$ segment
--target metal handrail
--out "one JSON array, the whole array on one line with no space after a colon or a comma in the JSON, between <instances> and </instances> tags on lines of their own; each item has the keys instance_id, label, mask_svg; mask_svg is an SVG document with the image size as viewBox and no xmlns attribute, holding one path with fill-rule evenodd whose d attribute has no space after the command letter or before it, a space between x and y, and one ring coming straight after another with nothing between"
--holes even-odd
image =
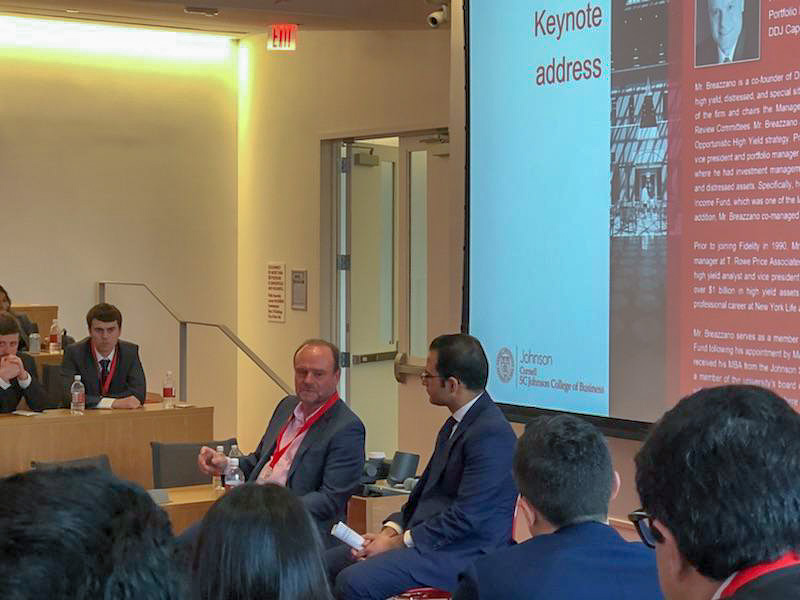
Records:
<instances>
[{"instance_id":1,"label":"metal handrail","mask_svg":"<svg viewBox=\"0 0 800 600\"><path fill-rule=\"evenodd\" d=\"M188 325L193 325L217 328L245 354L263 372L288 395L295 393L284 380L271 368L226 325L218 323L187 320L182 318L155 293L147 284L139 282L115 281L98 281L98 302L106 302L106 287L112 285L138 287L146 289L167 312L179 323L179 392L178 397L181 402L186 402L188 397L187 371L188 353Z\"/></svg>"}]
</instances>

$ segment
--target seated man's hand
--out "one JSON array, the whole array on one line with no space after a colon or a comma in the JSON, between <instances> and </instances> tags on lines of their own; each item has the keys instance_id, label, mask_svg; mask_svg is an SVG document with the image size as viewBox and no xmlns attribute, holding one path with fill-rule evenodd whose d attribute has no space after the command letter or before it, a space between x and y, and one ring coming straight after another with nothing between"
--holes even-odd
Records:
<instances>
[{"instance_id":1,"label":"seated man's hand","mask_svg":"<svg viewBox=\"0 0 800 600\"><path fill-rule=\"evenodd\" d=\"M139 399L132 395L123 398L119 398L114 400L111 407L115 409L135 409L141 406Z\"/></svg>"},{"instance_id":2,"label":"seated man's hand","mask_svg":"<svg viewBox=\"0 0 800 600\"><path fill-rule=\"evenodd\" d=\"M21 362L16 355L7 355L0 358L0 377L5 381L10 383L12 379L17 378L20 374L20 366Z\"/></svg>"},{"instance_id":3,"label":"seated man's hand","mask_svg":"<svg viewBox=\"0 0 800 600\"><path fill-rule=\"evenodd\" d=\"M403 540L403 536L398 534L397 532L389 528L385 528L382 532L378 534L367 533L363 536L365 540L363 548L359 551L353 550L352 554L355 559L366 559L389 550L405 547Z\"/></svg>"},{"instance_id":4,"label":"seated man's hand","mask_svg":"<svg viewBox=\"0 0 800 600\"><path fill-rule=\"evenodd\" d=\"M213 449L203 445L199 453L197 460L200 471L206 474L214 476L224 474L228 461L224 454L217 452Z\"/></svg>"}]
</instances>

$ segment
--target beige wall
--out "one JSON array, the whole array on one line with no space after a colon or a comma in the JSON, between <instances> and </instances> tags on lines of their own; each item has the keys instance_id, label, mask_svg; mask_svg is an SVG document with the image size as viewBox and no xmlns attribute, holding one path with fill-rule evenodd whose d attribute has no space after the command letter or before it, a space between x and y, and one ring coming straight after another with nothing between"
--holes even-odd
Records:
<instances>
[{"instance_id":1,"label":"beige wall","mask_svg":"<svg viewBox=\"0 0 800 600\"><path fill-rule=\"evenodd\" d=\"M448 122L449 35L447 31L387 32L324 32L302 31L298 37L298 51L291 53L272 53L265 50L266 36L252 36L242 41L240 59L245 67L240 92L238 274L238 315L240 335L291 383L291 353L302 339L321 334L320 278L320 141L327 137L370 135L432 128ZM244 450L254 449L282 392L241 357L239 361L239 432ZM286 324L267 323L265 313L265 269L268 261L284 261L288 268L308 269L309 309L305 312L287 310Z\"/></svg>"},{"instance_id":2,"label":"beige wall","mask_svg":"<svg viewBox=\"0 0 800 600\"><path fill-rule=\"evenodd\" d=\"M236 324L236 46L228 42L227 56L205 61L141 58L110 53L0 47L0 202L5 218L6 243L0 280L18 303L58 303L63 327L80 340L86 333L84 314L96 300L96 280L105 279L148 281L182 316L216 320ZM217 435L235 434L236 357L215 332L190 330L190 401L215 407ZM143 292L114 288L108 300L119 305L124 315L123 337L139 343L150 390L159 391L165 370L177 371L177 325Z\"/></svg>"}]
</instances>

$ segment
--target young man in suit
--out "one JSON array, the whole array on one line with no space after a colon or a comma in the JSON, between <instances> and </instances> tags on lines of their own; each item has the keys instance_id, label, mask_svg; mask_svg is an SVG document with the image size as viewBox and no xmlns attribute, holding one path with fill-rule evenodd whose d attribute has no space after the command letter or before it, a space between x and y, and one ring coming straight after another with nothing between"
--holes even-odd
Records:
<instances>
[{"instance_id":1,"label":"young man in suit","mask_svg":"<svg viewBox=\"0 0 800 600\"><path fill-rule=\"evenodd\" d=\"M783 600L800 597L800 429L800 416L781 398L769 390L755 386L733 385L701 390L683 399L657 423L636 457L636 482L643 508L631 515L644 542L655 548L662 592L668 600L709 600L724 599L747 600Z\"/></svg>"},{"instance_id":2,"label":"young man in suit","mask_svg":"<svg viewBox=\"0 0 800 600\"><path fill-rule=\"evenodd\" d=\"M18 321L9 312L0 312L0 412L7 413L16 410L22 398L26 399L29 408L35 411L44 410L48 405L47 395L38 380L35 363L31 357L24 353L17 353L20 339L20 331Z\"/></svg>"},{"instance_id":3,"label":"young man in suit","mask_svg":"<svg viewBox=\"0 0 800 600\"><path fill-rule=\"evenodd\" d=\"M519 489L518 510L526 522L532 538L479 559L461 575L454 600L548 600L555 597L564 600L654 600L661 599L654 552L643 544L626 542L607 522L609 501L619 490L619 476L612 468L611 456L603 435L586 420L570 415L540 416L531 421L517 443L513 471Z\"/></svg>"},{"instance_id":4,"label":"young man in suit","mask_svg":"<svg viewBox=\"0 0 800 600\"><path fill-rule=\"evenodd\" d=\"M328 547L336 543L330 532L335 522L346 520L346 509L349 498L358 487L365 460L364 448L365 430L363 423L338 396L337 389L340 376L339 349L333 344L323 340L313 339L303 342L294 354L294 380L296 395L286 397L279 403L255 452L239 460L239 465L249 482L281 484L294 492L320 527L323 540ZM223 474L229 460L224 455L204 446L198 456L198 467L205 473L215 475ZM193 544L195 531L181 537L186 543Z\"/></svg>"},{"instance_id":5,"label":"young man in suit","mask_svg":"<svg viewBox=\"0 0 800 600\"><path fill-rule=\"evenodd\" d=\"M86 390L86 408L138 409L144 402L146 395L146 379L136 344L120 340L122 316L118 308L110 304L102 303L91 308L85 317L90 337L69 346L65 349L61 367L62 385L65 396L69 399L69 389L76 375L80 375Z\"/></svg>"},{"instance_id":6,"label":"young man in suit","mask_svg":"<svg viewBox=\"0 0 800 600\"><path fill-rule=\"evenodd\" d=\"M401 512L389 516L380 533L366 533L364 548L358 552L338 548L328 551L326 558L331 576L335 578L335 594L341 600L382 600L413 587L429 586L451 590L455 588L458 573L479 556L509 543L516 495L511 469L515 436L508 422L485 390L488 377L488 362L479 341L467 334L441 335L431 343L422 380L432 404L446 407L451 414L438 434L433 455Z\"/></svg>"}]
</instances>

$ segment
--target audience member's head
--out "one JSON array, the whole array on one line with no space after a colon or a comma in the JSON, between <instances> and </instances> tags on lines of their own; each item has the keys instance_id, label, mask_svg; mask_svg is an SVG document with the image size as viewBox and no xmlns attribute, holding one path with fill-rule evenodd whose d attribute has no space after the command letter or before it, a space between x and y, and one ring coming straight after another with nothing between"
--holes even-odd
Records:
<instances>
[{"instance_id":1,"label":"audience member's head","mask_svg":"<svg viewBox=\"0 0 800 600\"><path fill-rule=\"evenodd\" d=\"M513 472L521 496L519 506L532 534L545 533L570 525L591 521L606 522L609 502L619 488L619 478L613 470L610 453L604 437L593 425L578 417L570 415L539 416L531 421L517 443L513 465Z\"/></svg>"},{"instance_id":2,"label":"audience member's head","mask_svg":"<svg viewBox=\"0 0 800 600\"><path fill-rule=\"evenodd\" d=\"M295 600L325 600L331 598L321 555L321 547L316 527L299 499L284 487L271 484L245 484L229 492L213 505L203 520L192 562L193 600L254 600L258 599Z\"/></svg>"},{"instance_id":3,"label":"audience member's head","mask_svg":"<svg viewBox=\"0 0 800 600\"><path fill-rule=\"evenodd\" d=\"M790 549L800 548L800 417L776 393L754 386L733 385L701 390L684 398L657 423L636 457L636 482L643 509L638 515L637 527L643 540L655 546L662 589L668 599L711 597L725 579L740 569L775 560Z\"/></svg>"},{"instance_id":4,"label":"audience member's head","mask_svg":"<svg viewBox=\"0 0 800 600\"><path fill-rule=\"evenodd\" d=\"M484 351L479 341L474 337L464 334L445 334L437 337L430 343L428 360L426 364L426 374L424 378L432 402L438 404L435 394L431 394L432 390L460 385L464 390L471 392L479 392L485 388L488 378L488 362Z\"/></svg>"},{"instance_id":5,"label":"audience member's head","mask_svg":"<svg viewBox=\"0 0 800 600\"><path fill-rule=\"evenodd\" d=\"M11 300L9 295L5 288L0 284L0 312L9 311L11 304Z\"/></svg>"},{"instance_id":6,"label":"audience member's head","mask_svg":"<svg viewBox=\"0 0 800 600\"><path fill-rule=\"evenodd\" d=\"M0 584L4 600L128 600L178 600L181 596L180 580L174 569L172 532L167 516L140 487L93 468L29 471L0 480Z\"/></svg>"},{"instance_id":7,"label":"audience member's head","mask_svg":"<svg viewBox=\"0 0 800 600\"><path fill-rule=\"evenodd\" d=\"M122 321L122 317L121 313L117 307L113 305L105 303L101 303L92 307L88 312L86 316L87 325L92 343L96 350L106 357L116 346L121 333Z\"/></svg>"},{"instance_id":8,"label":"audience member's head","mask_svg":"<svg viewBox=\"0 0 800 600\"><path fill-rule=\"evenodd\" d=\"M20 340L20 329L19 324L15 317L8 312L0 312L0 358L7 355L15 355L18 349Z\"/></svg>"}]
</instances>

